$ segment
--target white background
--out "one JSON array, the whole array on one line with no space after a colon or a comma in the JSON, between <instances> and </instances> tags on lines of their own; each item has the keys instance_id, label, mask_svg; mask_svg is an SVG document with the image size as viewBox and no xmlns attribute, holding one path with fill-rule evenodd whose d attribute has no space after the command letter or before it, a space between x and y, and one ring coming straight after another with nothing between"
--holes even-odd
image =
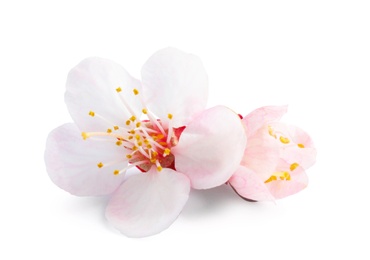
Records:
<instances>
[{"instance_id":1,"label":"white background","mask_svg":"<svg viewBox=\"0 0 370 260\"><path fill-rule=\"evenodd\" d=\"M369 259L369 235L370 229L369 198L370 96L367 91L370 85L370 6L368 1L231 1L34 1L0 1L0 8L1 165L0 198L1 212L0 217L1 259L134 259L221 259L337 259L340 255L346 259ZM121 64L133 75L139 78L141 66L152 53L169 45L197 55L202 59L210 80L209 106L222 103L245 115L255 108L266 105L289 105L289 112L282 121L299 126L307 131L315 141L318 151L317 163L307 171L311 182L307 189L294 196L273 203L249 203L239 199L227 186L205 191L194 191L182 213L172 226L158 235L142 239L128 239L116 231L103 219L107 198L81 198L73 196L55 186L48 178L43 161L44 146L47 135L52 129L71 120L63 101L64 85L68 71L81 60L90 56L99 56L111 59Z\"/></svg>"}]
</instances>

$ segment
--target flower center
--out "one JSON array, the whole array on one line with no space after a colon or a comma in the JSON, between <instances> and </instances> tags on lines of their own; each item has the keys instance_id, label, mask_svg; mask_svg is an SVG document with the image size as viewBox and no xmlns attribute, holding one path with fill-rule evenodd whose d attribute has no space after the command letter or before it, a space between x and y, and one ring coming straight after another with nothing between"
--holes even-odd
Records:
<instances>
[{"instance_id":1,"label":"flower center","mask_svg":"<svg viewBox=\"0 0 370 260\"><path fill-rule=\"evenodd\" d=\"M84 140L91 137L95 138L108 137L113 138L116 145L121 147L124 155L123 160L128 162L128 166L123 169L117 169L112 172L116 175L123 173L128 169L135 166L143 172L149 171L154 165L159 172L164 168L169 168L174 169L174 156L171 152L171 148L176 145L181 134L185 127L173 128L171 123L173 115L169 113L165 122L156 118L144 105L141 98L140 99L143 107L140 115L136 115L126 101L121 93L122 89L119 87L115 89L119 95L124 105L132 115L125 121L125 124L120 126L116 125L109 128L104 132L82 132L82 136ZM117 162L98 162L97 167L102 168L105 166L123 162L123 161ZM106 121L103 117L91 110L88 115L92 117L96 117ZM133 89L134 96L139 96L139 90ZM147 117L144 119L140 118Z\"/></svg>"}]
</instances>

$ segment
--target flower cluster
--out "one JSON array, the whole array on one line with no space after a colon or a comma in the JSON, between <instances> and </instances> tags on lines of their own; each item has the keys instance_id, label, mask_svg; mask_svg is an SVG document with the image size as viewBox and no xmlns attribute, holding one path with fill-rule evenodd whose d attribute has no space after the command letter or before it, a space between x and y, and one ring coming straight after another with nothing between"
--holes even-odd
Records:
<instances>
[{"instance_id":1,"label":"flower cluster","mask_svg":"<svg viewBox=\"0 0 370 260\"><path fill-rule=\"evenodd\" d=\"M287 107L265 107L257 109L244 118L225 106L218 106L207 109L208 79L204 68L199 58L173 48L166 48L155 53L143 66L140 81L130 76L124 68L109 60L98 58L85 59L70 71L66 84L65 101L74 123L65 124L53 130L49 135L46 143L45 158L46 168L50 178L56 185L72 194L80 196L110 195L105 217L120 231L128 237L141 237L156 234L170 226L180 213L188 199L190 189L208 189L223 185L230 185L238 195L247 200L256 201L279 199L295 193L306 187L307 181L305 170L314 163L316 152L310 137L301 129L279 122ZM139 169L131 174L125 174L130 167Z\"/></svg>"}]
</instances>

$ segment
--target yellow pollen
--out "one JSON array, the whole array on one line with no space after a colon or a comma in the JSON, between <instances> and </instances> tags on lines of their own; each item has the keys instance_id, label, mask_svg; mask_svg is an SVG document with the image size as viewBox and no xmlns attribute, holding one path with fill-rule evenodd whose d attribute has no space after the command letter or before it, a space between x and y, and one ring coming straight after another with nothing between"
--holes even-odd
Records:
<instances>
[{"instance_id":1,"label":"yellow pollen","mask_svg":"<svg viewBox=\"0 0 370 260\"><path fill-rule=\"evenodd\" d=\"M150 159L151 163L155 163L156 162L156 158L152 158Z\"/></svg>"},{"instance_id":2,"label":"yellow pollen","mask_svg":"<svg viewBox=\"0 0 370 260\"><path fill-rule=\"evenodd\" d=\"M136 134L138 135L135 135L135 139L138 140L142 139L141 138L140 135Z\"/></svg>"},{"instance_id":3,"label":"yellow pollen","mask_svg":"<svg viewBox=\"0 0 370 260\"><path fill-rule=\"evenodd\" d=\"M159 172L163 169L162 166L157 166L157 171L159 171Z\"/></svg>"},{"instance_id":4,"label":"yellow pollen","mask_svg":"<svg viewBox=\"0 0 370 260\"><path fill-rule=\"evenodd\" d=\"M280 141L280 142L284 144L288 144L290 142L289 138L287 138L282 136L281 135L279 139Z\"/></svg>"},{"instance_id":5,"label":"yellow pollen","mask_svg":"<svg viewBox=\"0 0 370 260\"><path fill-rule=\"evenodd\" d=\"M148 144L147 143L147 148L150 149L152 148L152 145Z\"/></svg>"},{"instance_id":6,"label":"yellow pollen","mask_svg":"<svg viewBox=\"0 0 370 260\"><path fill-rule=\"evenodd\" d=\"M153 157L157 157L158 153L155 151L153 151L152 156Z\"/></svg>"},{"instance_id":7,"label":"yellow pollen","mask_svg":"<svg viewBox=\"0 0 370 260\"><path fill-rule=\"evenodd\" d=\"M131 159L132 157L132 155L131 154L127 154L126 157L127 159Z\"/></svg>"},{"instance_id":8,"label":"yellow pollen","mask_svg":"<svg viewBox=\"0 0 370 260\"><path fill-rule=\"evenodd\" d=\"M278 177L280 180L284 180L288 181L291 180L291 177L289 173L285 171L283 172L276 172L270 176L271 177L264 182L267 183L268 183L272 181L278 180Z\"/></svg>"},{"instance_id":9,"label":"yellow pollen","mask_svg":"<svg viewBox=\"0 0 370 260\"><path fill-rule=\"evenodd\" d=\"M130 125L131 121L129 120L127 120L126 123L127 126Z\"/></svg>"},{"instance_id":10,"label":"yellow pollen","mask_svg":"<svg viewBox=\"0 0 370 260\"><path fill-rule=\"evenodd\" d=\"M141 126L141 122L137 122L139 123L136 123L136 127L139 128Z\"/></svg>"},{"instance_id":11,"label":"yellow pollen","mask_svg":"<svg viewBox=\"0 0 370 260\"><path fill-rule=\"evenodd\" d=\"M146 108L143 108L142 111L143 114L147 114L147 112L148 112Z\"/></svg>"},{"instance_id":12,"label":"yellow pollen","mask_svg":"<svg viewBox=\"0 0 370 260\"><path fill-rule=\"evenodd\" d=\"M137 146L133 146L132 149L134 151L138 150L138 147Z\"/></svg>"},{"instance_id":13,"label":"yellow pollen","mask_svg":"<svg viewBox=\"0 0 370 260\"><path fill-rule=\"evenodd\" d=\"M276 140L277 137L275 133L274 132L273 128L270 126L268 126L268 131L270 136L274 137Z\"/></svg>"},{"instance_id":14,"label":"yellow pollen","mask_svg":"<svg viewBox=\"0 0 370 260\"><path fill-rule=\"evenodd\" d=\"M128 138L129 140L133 139L133 136L131 134Z\"/></svg>"},{"instance_id":15,"label":"yellow pollen","mask_svg":"<svg viewBox=\"0 0 370 260\"><path fill-rule=\"evenodd\" d=\"M133 116L129 119L133 122L137 119L135 118L137 117Z\"/></svg>"},{"instance_id":16,"label":"yellow pollen","mask_svg":"<svg viewBox=\"0 0 370 260\"><path fill-rule=\"evenodd\" d=\"M299 164L295 162L296 163L291 164L290 166L290 170L293 171L299 166Z\"/></svg>"},{"instance_id":17,"label":"yellow pollen","mask_svg":"<svg viewBox=\"0 0 370 260\"><path fill-rule=\"evenodd\" d=\"M130 130L129 133L131 134L135 134L135 130Z\"/></svg>"},{"instance_id":18,"label":"yellow pollen","mask_svg":"<svg viewBox=\"0 0 370 260\"><path fill-rule=\"evenodd\" d=\"M119 170L114 170L113 174L116 175L120 174L119 173Z\"/></svg>"},{"instance_id":19,"label":"yellow pollen","mask_svg":"<svg viewBox=\"0 0 370 260\"><path fill-rule=\"evenodd\" d=\"M118 146L122 145L122 140L121 142L120 140L116 142L117 147Z\"/></svg>"},{"instance_id":20,"label":"yellow pollen","mask_svg":"<svg viewBox=\"0 0 370 260\"><path fill-rule=\"evenodd\" d=\"M170 121L173 117L173 115L169 113L168 115L168 119L170 119Z\"/></svg>"},{"instance_id":21,"label":"yellow pollen","mask_svg":"<svg viewBox=\"0 0 370 260\"><path fill-rule=\"evenodd\" d=\"M140 141L138 141L137 145L140 146L142 146L143 143Z\"/></svg>"},{"instance_id":22,"label":"yellow pollen","mask_svg":"<svg viewBox=\"0 0 370 260\"><path fill-rule=\"evenodd\" d=\"M107 133L112 133L112 129L108 128L107 131Z\"/></svg>"},{"instance_id":23,"label":"yellow pollen","mask_svg":"<svg viewBox=\"0 0 370 260\"><path fill-rule=\"evenodd\" d=\"M82 132L81 135L83 139L84 140L85 140L89 137L88 133L84 132Z\"/></svg>"},{"instance_id":24,"label":"yellow pollen","mask_svg":"<svg viewBox=\"0 0 370 260\"><path fill-rule=\"evenodd\" d=\"M304 148L306 147L302 144L300 143L296 145L300 148Z\"/></svg>"},{"instance_id":25,"label":"yellow pollen","mask_svg":"<svg viewBox=\"0 0 370 260\"><path fill-rule=\"evenodd\" d=\"M114 130L118 130L120 128L118 126L114 126Z\"/></svg>"},{"instance_id":26,"label":"yellow pollen","mask_svg":"<svg viewBox=\"0 0 370 260\"><path fill-rule=\"evenodd\" d=\"M169 148L165 148L163 155L167 155L166 156L170 154L170 152L171 152Z\"/></svg>"},{"instance_id":27,"label":"yellow pollen","mask_svg":"<svg viewBox=\"0 0 370 260\"><path fill-rule=\"evenodd\" d=\"M140 92L136 89L133 89L133 93L136 95L140 94L138 93Z\"/></svg>"},{"instance_id":28,"label":"yellow pollen","mask_svg":"<svg viewBox=\"0 0 370 260\"><path fill-rule=\"evenodd\" d=\"M118 93L122 91L121 87L117 87L119 88L116 88L116 92L118 92Z\"/></svg>"},{"instance_id":29,"label":"yellow pollen","mask_svg":"<svg viewBox=\"0 0 370 260\"><path fill-rule=\"evenodd\" d=\"M147 146L149 144L149 140L145 139L144 142Z\"/></svg>"},{"instance_id":30,"label":"yellow pollen","mask_svg":"<svg viewBox=\"0 0 370 260\"><path fill-rule=\"evenodd\" d=\"M97 164L98 168L102 168L104 166L102 162L100 162Z\"/></svg>"},{"instance_id":31,"label":"yellow pollen","mask_svg":"<svg viewBox=\"0 0 370 260\"><path fill-rule=\"evenodd\" d=\"M92 118L93 117L95 116L95 112L91 111L90 110L89 114Z\"/></svg>"},{"instance_id":32,"label":"yellow pollen","mask_svg":"<svg viewBox=\"0 0 370 260\"><path fill-rule=\"evenodd\" d=\"M272 181L277 180L277 177L273 175L271 176L269 176L271 177L264 182L267 183L268 183Z\"/></svg>"},{"instance_id":33,"label":"yellow pollen","mask_svg":"<svg viewBox=\"0 0 370 260\"><path fill-rule=\"evenodd\" d=\"M159 144L163 146L167 146L167 143L165 142L159 142Z\"/></svg>"}]
</instances>

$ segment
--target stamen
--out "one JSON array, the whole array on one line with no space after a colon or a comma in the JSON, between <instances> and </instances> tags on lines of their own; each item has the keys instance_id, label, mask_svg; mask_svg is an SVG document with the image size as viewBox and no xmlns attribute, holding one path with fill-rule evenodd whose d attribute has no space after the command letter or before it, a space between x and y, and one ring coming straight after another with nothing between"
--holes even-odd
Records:
<instances>
[{"instance_id":1,"label":"stamen","mask_svg":"<svg viewBox=\"0 0 370 260\"><path fill-rule=\"evenodd\" d=\"M102 168L104 166L102 162L100 162L97 164L98 168Z\"/></svg>"},{"instance_id":2,"label":"stamen","mask_svg":"<svg viewBox=\"0 0 370 260\"><path fill-rule=\"evenodd\" d=\"M137 122L136 125L137 129L138 128L141 126L141 122Z\"/></svg>"},{"instance_id":3,"label":"stamen","mask_svg":"<svg viewBox=\"0 0 370 260\"><path fill-rule=\"evenodd\" d=\"M299 143L299 144L296 145L300 148L305 148L304 144Z\"/></svg>"},{"instance_id":4,"label":"stamen","mask_svg":"<svg viewBox=\"0 0 370 260\"><path fill-rule=\"evenodd\" d=\"M143 108L142 111L143 114L147 114L148 110L145 108Z\"/></svg>"},{"instance_id":5,"label":"stamen","mask_svg":"<svg viewBox=\"0 0 370 260\"><path fill-rule=\"evenodd\" d=\"M107 131L107 133L112 133L112 129L108 128Z\"/></svg>"},{"instance_id":6,"label":"stamen","mask_svg":"<svg viewBox=\"0 0 370 260\"><path fill-rule=\"evenodd\" d=\"M163 155L165 157L169 155L171 151L170 150L169 148L165 148Z\"/></svg>"},{"instance_id":7,"label":"stamen","mask_svg":"<svg viewBox=\"0 0 370 260\"><path fill-rule=\"evenodd\" d=\"M138 95L139 93L140 92L136 89L133 89L133 91L134 95Z\"/></svg>"},{"instance_id":8,"label":"stamen","mask_svg":"<svg viewBox=\"0 0 370 260\"><path fill-rule=\"evenodd\" d=\"M122 91L121 87L117 87L119 88L116 88L116 92L118 93Z\"/></svg>"},{"instance_id":9,"label":"stamen","mask_svg":"<svg viewBox=\"0 0 370 260\"><path fill-rule=\"evenodd\" d=\"M114 130L118 130L120 128L118 126L114 126Z\"/></svg>"},{"instance_id":10,"label":"stamen","mask_svg":"<svg viewBox=\"0 0 370 260\"><path fill-rule=\"evenodd\" d=\"M127 126L130 125L131 121L129 120L127 120L126 123Z\"/></svg>"},{"instance_id":11,"label":"stamen","mask_svg":"<svg viewBox=\"0 0 370 260\"><path fill-rule=\"evenodd\" d=\"M114 170L113 174L116 175L117 175L121 172L118 170Z\"/></svg>"},{"instance_id":12,"label":"stamen","mask_svg":"<svg viewBox=\"0 0 370 260\"><path fill-rule=\"evenodd\" d=\"M299 164L295 162L296 163L291 164L290 166L290 170L293 171L299 166Z\"/></svg>"},{"instance_id":13,"label":"stamen","mask_svg":"<svg viewBox=\"0 0 370 260\"><path fill-rule=\"evenodd\" d=\"M120 140L116 142L117 147L118 146L122 145L122 140L121 142Z\"/></svg>"},{"instance_id":14,"label":"stamen","mask_svg":"<svg viewBox=\"0 0 370 260\"><path fill-rule=\"evenodd\" d=\"M90 111L89 114L92 118L93 117L95 116L95 113L92 111Z\"/></svg>"},{"instance_id":15,"label":"stamen","mask_svg":"<svg viewBox=\"0 0 370 260\"><path fill-rule=\"evenodd\" d=\"M289 138L287 138L282 136L281 135L279 139L281 143L286 144L290 143L290 142Z\"/></svg>"},{"instance_id":16,"label":"stamen","mask_svg":"<svg viewBox=\"0 0 370 260\"><path fill-rule=\"evenodd\" d=\"M160 164L158 160L156 160L155 163L157 167L157 171L160 172L163 168Z\"/></svg>"},{"instance_id":17,"label":"stamen","mask_svg":"<svg viewBox=\"0 0 370 260\"><path fill-rule=\"evenodd\" d=\"M168 119L170 119L170 121L173 117L173 115L169 113L168 115Z\"/></svg>"}]
</instances>

